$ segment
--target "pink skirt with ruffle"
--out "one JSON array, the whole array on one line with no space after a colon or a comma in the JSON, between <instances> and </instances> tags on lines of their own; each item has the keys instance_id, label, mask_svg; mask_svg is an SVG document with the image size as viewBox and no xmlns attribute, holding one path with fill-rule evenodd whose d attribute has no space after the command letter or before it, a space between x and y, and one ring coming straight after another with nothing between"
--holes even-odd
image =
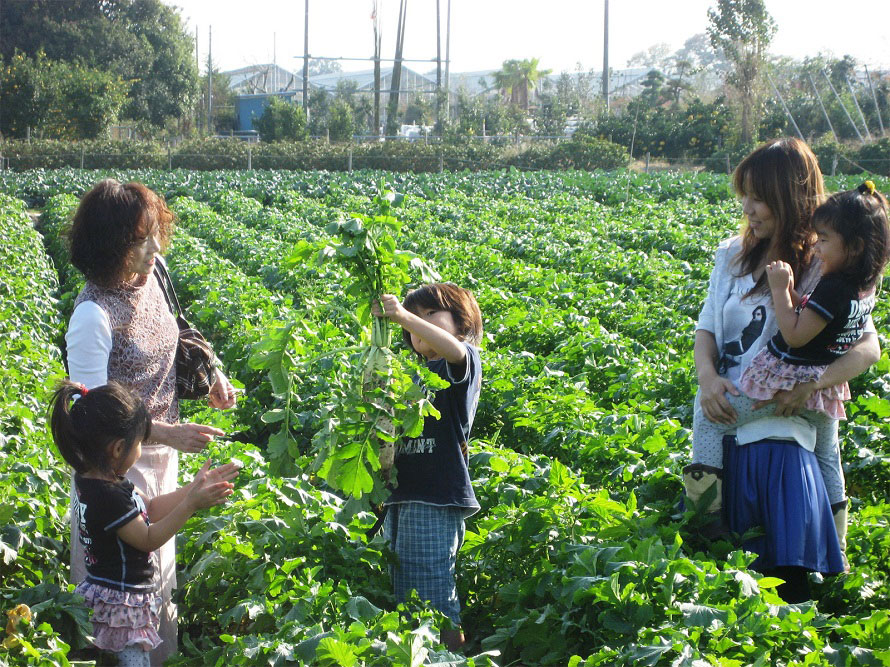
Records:
<instances>
[{"instance_id":1,"label":"pink skirt with ruffle","mask_svg":"<svg viewBox=\"0 0 890 667\"><path fill-rule=\"evenodd\" d=\"M789 364L776 357L765 347L753 359L742 375L739 386L745 394L751 398L761 400L771 400L777 391L789 391L797 384L818 380L828 366L805 366ZM809 410L819 411L837 420L847 419L843 403L852 397L847 382L813 392L804 406Z\"/></svg>"},{"instance_id":2,"label":"pink skirt with ruffle","mask_svg":"<svg viewBox=\"0 0 890 667\"><path fill-rule=\"evenodd\" d=\"M86 582L77 585L75 592L84 597L87 605L93 610L92 617L94 645L101 649L114 652L120 652L128 646L140 646L147 651L156 648L162 641L158 633L159 622L160 598L156 593L139 593L125 592Z\"/></svg>"}]
</instances>

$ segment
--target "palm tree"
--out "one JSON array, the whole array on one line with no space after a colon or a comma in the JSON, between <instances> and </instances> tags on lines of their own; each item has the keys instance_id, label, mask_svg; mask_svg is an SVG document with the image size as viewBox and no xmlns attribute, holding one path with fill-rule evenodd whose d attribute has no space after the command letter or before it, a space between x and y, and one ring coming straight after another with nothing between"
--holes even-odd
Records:
<instances>
[{"instance_id":1,"label":"palm tree","mask_svg":"<svg viewBox=\"0 0 890 667\"><path fill-rule=\"evenodd\" d=\"M501 69L493 74L494 84L510 102L518 105L527 111L529 107L529 91L534 89L537 83L541 78L550 74L552 70L538 70L539 58L522 60L511 59L504 61Z\"/></svg>"}]
</instances>

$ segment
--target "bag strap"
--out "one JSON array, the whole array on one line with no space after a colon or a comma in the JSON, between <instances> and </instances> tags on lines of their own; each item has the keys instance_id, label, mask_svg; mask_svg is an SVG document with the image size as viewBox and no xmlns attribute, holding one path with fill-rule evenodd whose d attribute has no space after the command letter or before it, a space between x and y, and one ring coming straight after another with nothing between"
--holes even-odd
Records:
<instances>
[{"instance_id":1,"label":"bag strap","mask_svg":"<svg viewBox=\"0 0 890 667\"><path fill-rule=\"evenodd\" d=\"M169 273L163 260L159 258L155 263L155 268L154 272L163 292L169 308L174 317L178 318L182 317L182 309L180 305Z\"/></svg>"}]
</instances>

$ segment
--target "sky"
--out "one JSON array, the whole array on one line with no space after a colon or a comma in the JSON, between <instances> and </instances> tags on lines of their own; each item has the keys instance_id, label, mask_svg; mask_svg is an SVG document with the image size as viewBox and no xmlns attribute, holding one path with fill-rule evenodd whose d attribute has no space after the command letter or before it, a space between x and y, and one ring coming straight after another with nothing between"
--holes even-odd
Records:
<instances>
[{"instance_id":1,"label":"sky","mask_svg":"<svg viewBox=\"0 0 890 667\"><path fill-rule=\"evenodd\" d=\"M497 69L505 59L539 58L539 68L558 72L575 70L579 62L584 70L601 70L603 55L603 0L451 0L451 72ZM244 2L209 0L162 0L166 4L180 8L187 30L198 35L198 49L202 70L207 57L208 31L212 29L213 64L223 71L251 65L274 62L294 72L302 67L305 9L303 0L251 0ZM778 27L769 52L798 59L823 53L839 57L848 54L871 69L890 69L890 0L854 3L837 0L766 0L766 4ZM609 64L612 69L622 68L633 55L661 42L668 44L672 52L681 47L688 38L707 29L707 9L715 5L717 0L612 0L609 4L610 44ZM373 0L309 0L309 50L311 56L369 58L373 52L371 12ZM404 59L431 60L436 58L435 0L408 0ZM378 0L383 39L383 57L393 58L399 0ZM344 71L371 69L371 62L342 61ZM445 31L447 0L440 0L442 11L442 58L445 59ZM435 63L418 62L405 65L423 73L435 69Z\"/></svg>"}]
</instances>

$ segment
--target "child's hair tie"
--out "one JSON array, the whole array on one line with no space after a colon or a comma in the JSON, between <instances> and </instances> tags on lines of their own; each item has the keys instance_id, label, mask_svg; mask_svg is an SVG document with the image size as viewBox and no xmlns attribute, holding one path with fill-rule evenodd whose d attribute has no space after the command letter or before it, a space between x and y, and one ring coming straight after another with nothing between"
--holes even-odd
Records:
<instances>
[{"instance_id":1,"label":"child's hair tie","mask_svg":"<svg viewBox=\"0 0 890 667\"><path fill-rule=\"evenodd\" d=\"M88 392L89 391L85 385L81 383L77 385L79 389L82 396L85 396Z\"/></svg>"},{"instance_id":2,"label":"child's hair tie","mask_svg":"<svg viewBox=\"0 0 890 667\"><path fill-rule=\"evenodd\" d=\"M875 185L872 180L865 180L858 188L858 193L863 194L874 195L876 190Z\"/></svg>"}]
</instances>

